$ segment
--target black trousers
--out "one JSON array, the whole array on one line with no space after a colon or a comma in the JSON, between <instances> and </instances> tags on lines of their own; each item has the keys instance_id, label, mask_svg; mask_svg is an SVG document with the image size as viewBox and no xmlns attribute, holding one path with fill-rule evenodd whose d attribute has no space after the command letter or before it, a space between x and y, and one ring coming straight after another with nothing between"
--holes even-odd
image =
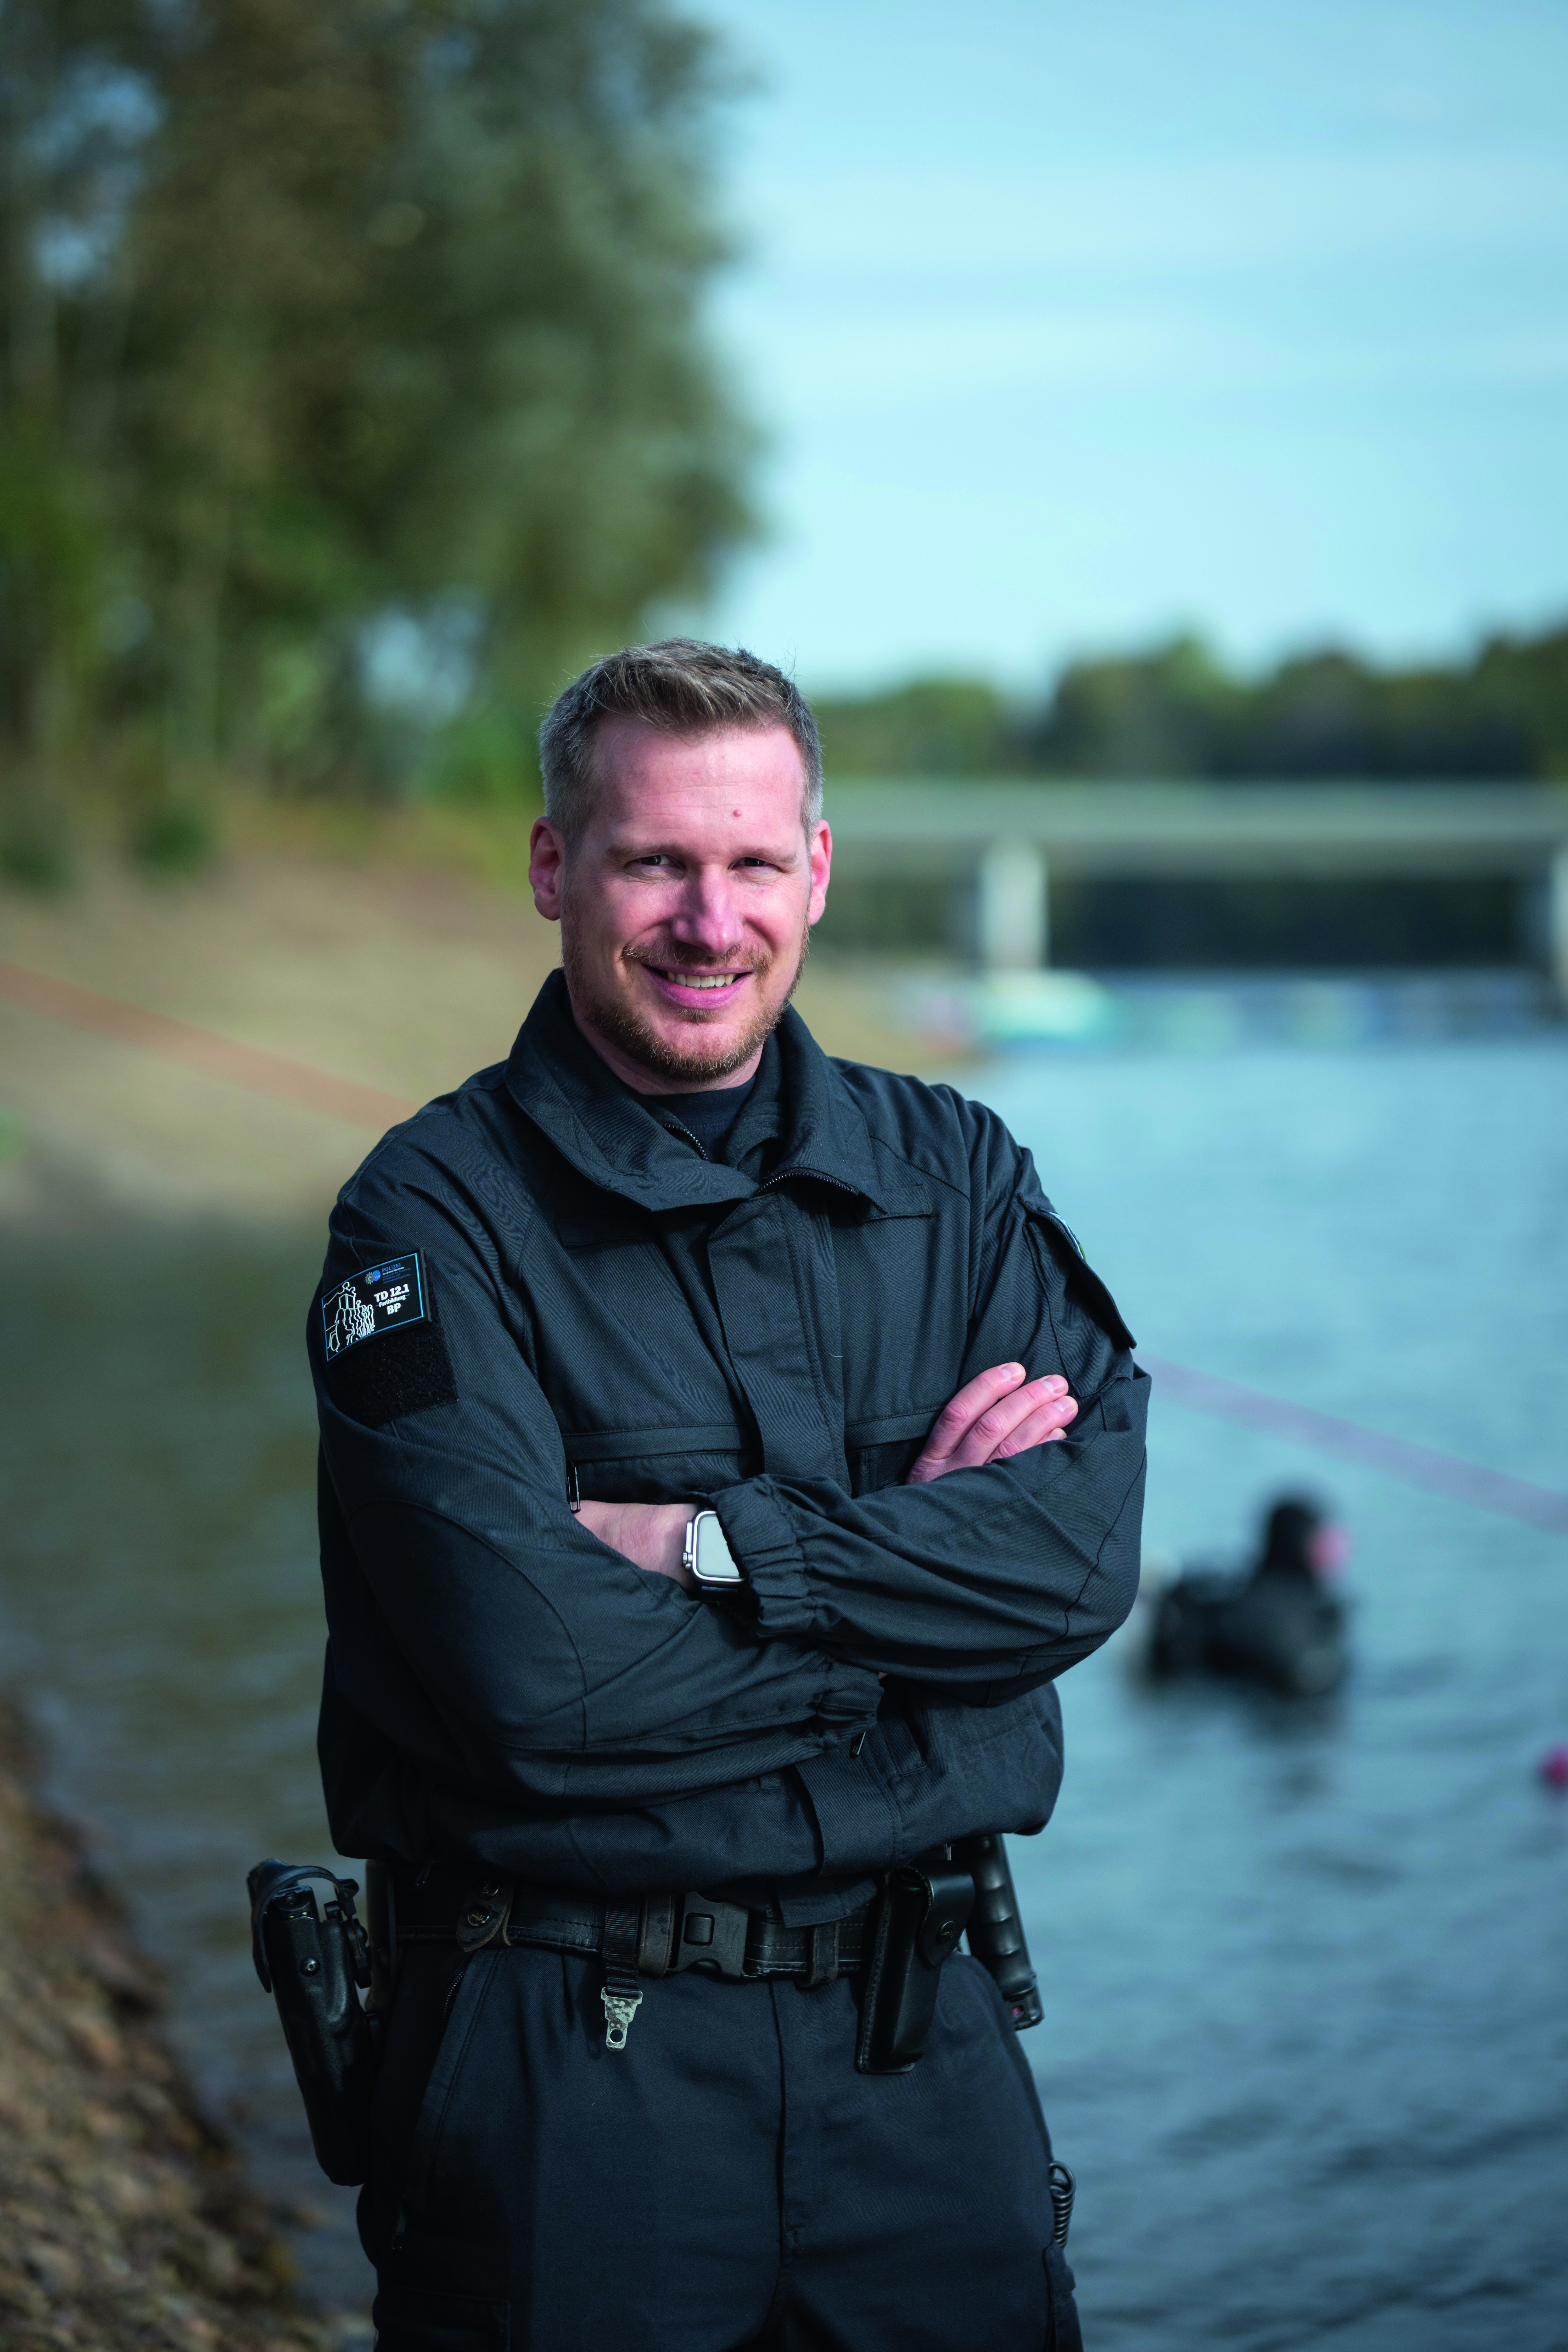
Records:
<instances>
[{"instance_id":1,"label":"black trousers","mask_svg":"<svg viewBox=\"0 0 1568 2352\"><path fill-rule=\"evenodd\" d=\"M947 1962L928 2053L908 2076L861 2076L853 2066L858 1983L846 1979L810 1991L786 1979L740 1986L686 1975L647 1981L623 2053L605 2049L600 1962L530 1949L482 1952L463 1966L453 1947L408 1948L376 2095L374 2176L361 2198L361 2231L376 2269L379 2352L1082 2352L1068 2271L1051 2242L1048 2138L1023 2052L989 1976L966 1956Z\"/></svg>"}]
</instances>

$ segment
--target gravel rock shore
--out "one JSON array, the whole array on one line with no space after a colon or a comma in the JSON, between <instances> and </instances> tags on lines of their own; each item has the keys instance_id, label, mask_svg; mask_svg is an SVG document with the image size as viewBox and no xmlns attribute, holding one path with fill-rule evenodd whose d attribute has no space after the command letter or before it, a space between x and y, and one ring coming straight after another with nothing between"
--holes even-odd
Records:
<instances>
[{"instance_id":1,"label":"gravel rock shore","mask_svg":"<svg viewBox=\"0 0 1568 2352\"><path fill-rule=\"evenodd\" d=\"M291 2287L292 2258L247 2181L235 2149L201 2107L157 2030L162 1990L155 1972L131 1943L118 1902L93 1873L72 1827L45 1811L33 1794L26 1726L16 1706L0 1701L0 2352L330 2352L339 2337L298 2305Z\"/></svg>"}]
</instances>

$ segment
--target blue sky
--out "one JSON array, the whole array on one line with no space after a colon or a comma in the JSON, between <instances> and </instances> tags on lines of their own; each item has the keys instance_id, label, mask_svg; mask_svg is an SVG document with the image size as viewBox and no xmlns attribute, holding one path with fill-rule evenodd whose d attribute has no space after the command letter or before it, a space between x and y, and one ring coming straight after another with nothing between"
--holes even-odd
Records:
<instances>
[{"instance_id":1,"label":"blue sky","mask_svg":"<svg viewBox=\"0 0 1568 2352\"><path fill-rule=\"evenodd\" d=\"M698 0L761 85L731 111L722 141L724 196L744 250L717 304L717 330L771 445L759 483L771 538L736 567L705 625L794 666L808 686L876 685L931 667L975 672L1026 688L1074 649L1132 646L1188 625L1246 664L1332 637L1391 656L1450 652L1489 627L1531 627L1568 614L1568 10L1557 0L974 0L963 10L921 0Z\"/></svg>"}]
</instances>

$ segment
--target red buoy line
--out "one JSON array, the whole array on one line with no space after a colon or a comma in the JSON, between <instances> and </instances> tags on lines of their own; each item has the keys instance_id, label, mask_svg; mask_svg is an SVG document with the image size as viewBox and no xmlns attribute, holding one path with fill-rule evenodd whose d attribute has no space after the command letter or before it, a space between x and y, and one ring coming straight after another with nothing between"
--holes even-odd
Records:
<instances>
[{"instance_id":1,"label":"red buoy line","mask_svg":"<svg viewBox=\"0 0 1568 2352\"><path fill-rule=\"evenodd\" d=\"M413 1101L323 1072L306 1064L0 959L0 1000L269 1097L378 1131L411 1116L420 1107ZM1450 1497L1552 1532L1568 1533L1568 1496L1232 1381L1144 1354L1140 1360L1160 1382L1162 1394L1189 1409L1283 1437Z\"/></svg>"},{"instance_id":2,"label":"red buoy line","mask_svg":"<svg viewBox=\"0 0 1568 2352\"><path fill-rule=\"evenodd\" d=\"M410 1117L420 1106L399 1097L336 1076L293 1059L0 959L0 998L89 1033L139 1048L163 1059L345 1121L381 1129Z\"/></svg>"}]
</instances>

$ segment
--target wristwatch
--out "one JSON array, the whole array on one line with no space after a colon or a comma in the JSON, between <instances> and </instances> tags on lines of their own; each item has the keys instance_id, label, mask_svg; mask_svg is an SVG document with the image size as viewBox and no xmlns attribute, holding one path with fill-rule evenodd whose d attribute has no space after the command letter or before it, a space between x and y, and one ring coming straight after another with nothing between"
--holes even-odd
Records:
<instances>
[{"instance_id":1,"label":"wristwatch","mask_svg":"<svg viewBox=\"0 0 1568 2352\"><path fill-rule=\"evenodd\" d=\"M700 1510L686 1528L682 1555L683 1566L694 1576L702 1593L719 1599L740 1591L743 1581L741 1571L729 1549L721 1522L712 1509Z\"/></svg>"}]
</instances>

